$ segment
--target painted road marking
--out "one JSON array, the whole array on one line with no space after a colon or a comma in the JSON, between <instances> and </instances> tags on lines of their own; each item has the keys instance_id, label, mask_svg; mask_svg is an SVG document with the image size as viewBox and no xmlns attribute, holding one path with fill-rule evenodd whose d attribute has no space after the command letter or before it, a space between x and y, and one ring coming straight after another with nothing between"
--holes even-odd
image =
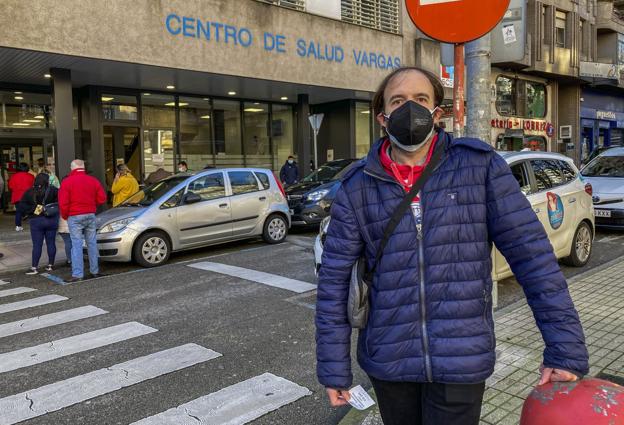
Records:
<instances>
[{"instance_id":1,"label":"painted road marking","mask_svg":"<svg viewBox=\"0 0 624 425\"><path fill-rule=\"evenodd\" d=\"M11 425L29 419L41 416L84 401L167 374L219 357L221 354L195 344L186 344L105 368L0 399L0 425Z\"/></svg>"},{"instance_id":2,"label":"painted road marking","mask_svg":"<svg viewBox=\"0 0 624 425\"><path fill-rule=\"evenodd\" d=\"M25 293L36 291L38 291L36 289L25 287L17 287L19 288L14 288L0 291L0 298Z\"/></svg>"},{"instance_id":3,"label":"painted road marking","mask_svg":"<svg viewBox=\"0 0 624 425\"><path fill-rule=\"evenodd\" d=\"M615 236L606 236L596 240L596 242L605 243L610 243L613 241L619 240L620 239L624 237L624 235L617 235Z\"/></svg>"},{"instance_id":4,"label":"painted road marking","mask_svg":"<svg viewBox=\"0 0 624 425\"><path fill-rule=\"evenodd\" d=\"M308 292L317 288L317 286L306 282L292 279L277 275L240 267L232 266L224 264L211 262L202 262L188 265L188 267L210 271L235 277L287 290L298 293Z\"/></svg>"},{"instance_id":5,"label":"painted road marking","mask_svg":"<svg viewBox=\"0 0 624 425\"><path fill-rule=\"evenodd\" d=\"M156 332L156 329L134 322L126 323L46 343L6 353L0 354L0 373L7 372L42 363L78 353L90 350Z\"/></svg>"},{"instance_id":6,"label":"painted road marking","mask_svg":"<svg viewBox=\"0 0 624 425\"><path fill-rule=\"evenodd\" d=\"M67 300L68 298L62 296L56 295L47 295L22 301L4 304L0 305L0 314L24 309L48 304Z\"/></svg>"},{"instance_id":7,"label":"painted road marking","mask_svg":"<svg viewBox=\"0 0 624 425\"><path fill-rule=\"evenodd\" d=\"M90 305L72 309L17 321L0 325L0 338L27 332L48 327L88 318L100 315L107 314L108 312L99 308Z\"/></svg>"},{"instance_id":8,"label":"painted road marking","mask_svg":"<svg viewBox=\"0 0 624 425\"><path fill-rule=\"evenodd\" d=\"M12 283L9 281L5 281L1 279L0 280L0 286L8 284Z\"/></svg>"},{"instance_id":9,"label":"painted road marking","mask_svg":"<svg viewBox=\"0 0 624 425\"><path fill-rule=\"evenodd\" d=\"M41 276L46 278L50 280L56 284L61 285L65 285L69 283L67 282L66 282L61 278L55 275L48 273L42 273Z\"/></svg>"},{"instance_id":10,"label":"painted road marking","mask_svg":"<svg viewBox=\"0 0 624 425\"><path fill-rule=\"evenodd\" d=\"M194 400L156 415L138 421L130 425L175 425L191 423L199 423L209 425L224 425L245 424L283 406L291 403L311 393L308 389L285 379L269 373L265 373L225 388L221 390Z\"/></svg>"}]
</instances>

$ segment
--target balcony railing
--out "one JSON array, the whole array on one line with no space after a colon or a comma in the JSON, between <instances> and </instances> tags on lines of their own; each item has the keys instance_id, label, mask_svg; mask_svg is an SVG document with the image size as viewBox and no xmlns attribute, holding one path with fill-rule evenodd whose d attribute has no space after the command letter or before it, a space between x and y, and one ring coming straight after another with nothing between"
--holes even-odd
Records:
<instances>
[{"instance_id":1,"label":"balcony railing","mask_svg":"<svg viewBox=\"0 0 624 425\"><path fill-rule=\"evenodd\" d=\"M343 21L384 31L394 33L400 33L399 4L399 0L341 0L341 9Z\"/></svg>"},{"instance_id":2,"label":"balcony railing","mask_svg":"<svg viewBox=\"0 0 624 425\"><path fill-rule=\"evenodd\" d=\"M305 9L305 0L257 0L262 2L276 5L287 8L304 11Z\"/></svg>"}]
</instances>

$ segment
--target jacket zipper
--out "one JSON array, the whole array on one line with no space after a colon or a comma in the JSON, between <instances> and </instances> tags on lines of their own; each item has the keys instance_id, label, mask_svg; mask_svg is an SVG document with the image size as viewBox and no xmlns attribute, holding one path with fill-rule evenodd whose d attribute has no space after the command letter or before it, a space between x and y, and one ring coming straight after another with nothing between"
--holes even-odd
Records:
<instances>
[{"instance_id":1,"label":"jacket zipper","mask_svg":"<svg viewBox=\"0 0 624 425\"><path fill-rule=\"evenodd\" d=\"M424 216L424 210L421 197L419 201L420 205L420 224L417 220L416 224L418 245L419 265L419 293L420 315L422 339L423 349L425 361L425 366L426 378L428 382L433 382L431 360L429 350L429 343L426 322L425 279L424 249L423 244L423 238L422 223Z\"/></svg>"}]
</instances>

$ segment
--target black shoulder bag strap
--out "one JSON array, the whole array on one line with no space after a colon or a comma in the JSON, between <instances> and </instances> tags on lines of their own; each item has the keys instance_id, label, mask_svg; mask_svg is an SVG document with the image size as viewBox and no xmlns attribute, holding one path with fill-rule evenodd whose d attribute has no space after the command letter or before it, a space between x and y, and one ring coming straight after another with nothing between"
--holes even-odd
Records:
<instances>
[{"instance_id":1,"label":"black shoulder bag strap","mask_svg":"<svg viewBox=\"0 0 624 425\"><path fill-rule=\"evenodd\" d=\"M414 184L398 206L386 227L376 255L375 261L370 271L365 272L365 280L370 286L375 270L383 255L384 250L390 237L393 233L405 212L412 202L414 198L423 187L433 172L438 166L445 148L446 140L442 139L437 141L433 154L418 180Z\"/></svg>"}]
</instances>

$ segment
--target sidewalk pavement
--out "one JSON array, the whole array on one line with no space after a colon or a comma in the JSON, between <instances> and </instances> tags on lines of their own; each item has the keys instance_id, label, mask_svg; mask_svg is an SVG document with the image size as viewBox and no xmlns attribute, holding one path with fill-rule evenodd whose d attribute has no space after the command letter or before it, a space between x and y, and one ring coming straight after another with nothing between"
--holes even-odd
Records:
<instances>
[{"instance_id":1,"label":"sidewalk pavement","mask_svg":"<svg viewBox=\"0 0 624 425\"><path fill-rule=\"evenodd\" d=\"M26 230L19 235L25 235L25 237L15 238L18 240L4 241L0 241L0 253L5 254L0 260L0 276L5 273L15 271L26 271L31 265L32 244L30 238L30 233ZM64 264L66 258L64 248L64 244L60 236L57 235L56 244L57 250L55 264ZM47 251L44 243L42 256L40 262L40 266L47 266Z\"/></svg>"},{"instance_id":2,"label":"sidewalk pavement","mask_svg":"<svg viewBox=\"0 0 624 425\"><path fill-rule=\"evenodd\" d=\"M525 300L521 300L494 313L497 339L497 362L494 373L487 381L481 417L481 425L514 425L519 423L522 406L526 397L537 383L539 378L538 369L542 359L543 343L532 314ZM590 375L622 384L624 380L624 290L624 261L620 258L572 278L568 281L571 294L581 319L590 356ZM339 425L383 425L376 405L367 411L361 412L351 409Z\"/></svg>"}]
</instances>

